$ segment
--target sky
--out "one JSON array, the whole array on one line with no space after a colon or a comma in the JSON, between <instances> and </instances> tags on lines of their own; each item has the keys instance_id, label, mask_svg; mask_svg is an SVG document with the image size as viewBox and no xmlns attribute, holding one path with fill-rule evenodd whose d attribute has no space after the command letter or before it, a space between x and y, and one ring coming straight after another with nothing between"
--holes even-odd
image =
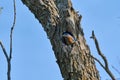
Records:
<instances>
[{"instance_id":1,"label":"sky","mask_svg":"<svg viewBox=\"0 0 120 80\"><path fill-rule=\"evenodd\" d=\"M63 79L60 72L59 68L56 62L56 57L55 59L54 53L52 49L51 44L44 30L41 25L31 12L28 9L21 1L22 0L16 0L17 10L17 17L16 24L13 35L13 50L12 65L12 69L11 74L12 80L61 80ZM99 42L101 50L104 54L108 60L110 69L112 71L116 78L120 78L120 74L119 74L110 66L113 66L120 70L120 46L119 48L120 42L120 36L119 38L120 30L120 0L72 0L75 10L80 12L78 13L82 15L82 18L81 25L84 31L85 36L87 44L89 45L91 52L91 54L98 58L99 59L103 62L101 58L97 55L97 52L93 40L89 38L91 35L92 30L94 30L97 38ZM0 0L0 4L3 8L2 12L0 14L0 39L3 43L8 53L9 53L9 41L10 29L12 25L13 19L13 5L12 0ZM1 47L0 49L0 80L7 80L6 74L7 66L6 60L4 56ZM101 67L97 62L96 64L97 68L99 71L101 79L102 80L110 79L110 78L107 74Z\"/></svg>"}]
</instances>

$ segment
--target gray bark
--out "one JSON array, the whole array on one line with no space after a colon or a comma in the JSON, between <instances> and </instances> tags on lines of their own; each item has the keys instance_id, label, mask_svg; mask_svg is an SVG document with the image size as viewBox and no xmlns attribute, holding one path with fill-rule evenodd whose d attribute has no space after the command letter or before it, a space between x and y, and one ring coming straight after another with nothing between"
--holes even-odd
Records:
<instances>
[{"instance_id":1,"label":"gray bark","mask_svg":"<svg viewBox=\"0 0 120 80\"><path fill-rule=\"evenodd\" d=\"M42 25L47 34L48 37L51 43L55 56L57 60L57 65L58 63L63 79L66 80L99 80L99 73L96 68L95 63L93 59L90 55L91 55L89 47L86 43L86 40L85 40L83 31L81 27L80 22L82 17L76 12L75 11L70 0L22 0L22 1L29 9L35 16ZM76 40L74 44L68 45L64 44L62 40L62 33L64 32L67 31L71 33Z\"/></svg>"}]
</instances>

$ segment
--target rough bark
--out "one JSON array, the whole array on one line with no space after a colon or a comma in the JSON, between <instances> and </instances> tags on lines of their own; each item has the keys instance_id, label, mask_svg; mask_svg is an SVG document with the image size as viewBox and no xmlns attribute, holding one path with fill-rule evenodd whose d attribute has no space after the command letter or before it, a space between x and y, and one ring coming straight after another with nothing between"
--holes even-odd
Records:
<instances>
[{"instance_id":1,"label":"rough bark","mask_svg":"<svg viewBox=\"0 0 120 80\"><path fill-rule=\"evenodd\" d=\"M90 50L87 44L86 43L84 36L83 31L81 27L80 22L82 17L76 12L75 11L70 0L22 0L22 1L29 9L32 12L42 25L47 34L48 38L49 38L55 55L63 78L65 80L99 80L99 74L96 68L95 63L93 59L90 55L91 55ZM71 33L76 40L76 42L75 43L71 45L67 45L63 43L62 38L62 33L64 32L67 31Z\"/></svg>"}]
</instances>

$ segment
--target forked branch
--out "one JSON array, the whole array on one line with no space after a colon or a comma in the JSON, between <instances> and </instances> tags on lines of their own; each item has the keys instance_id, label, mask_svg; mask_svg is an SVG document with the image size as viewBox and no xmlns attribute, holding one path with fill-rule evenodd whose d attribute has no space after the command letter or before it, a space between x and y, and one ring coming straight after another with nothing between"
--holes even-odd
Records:
<instances>
[{"instance_id":1,"label":"forked branch","mask_svg":"<svg viewBox=\"0 0 120 80\"><path fill-rule=\"evenodd\" d=\"M10 53L8 54L2 42L0 40L0 45L3 51L5 58L6 58L8 67L6 68L8 68L7 71L7 80L11 80L11 66L12 52L12 39L13 31L15 26L16 20L16 4L15 0L13 0L14 10L14 18L13 22L10 33Z\"/></svg>"},{"instance_id":2,"label":"forked branch","mask_svg":"<svg viewBox=\"0 0 120 80\"><path fill-rule=\"evenodd\" d=\"M92 36L89 38L92 38L94 40L97 51L99 55L100 55L104 62L104 66L101 62L101 61L96 58L92 56L103 68L108 74L111 78L113 80L115 80L115 78L111 71L110 70L108 66L108 62L106 58L103 53L102 53L100 49L99 44L96 37L94 33L94 31L92 31Z\"/></svg>"}]
</instances>

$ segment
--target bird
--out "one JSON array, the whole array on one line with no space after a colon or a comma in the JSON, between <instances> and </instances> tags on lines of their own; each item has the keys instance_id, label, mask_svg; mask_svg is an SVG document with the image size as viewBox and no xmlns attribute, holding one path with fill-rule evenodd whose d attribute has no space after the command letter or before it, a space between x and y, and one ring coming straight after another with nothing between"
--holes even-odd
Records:
<instances>
[{"instance_id":1,"label":"bird","mask_svg":"<svg viewBox=\"0 0 120 80\"><path fill-rule=\"evenodd\" d=\"M75 39L73 35L69 32L63 32L62 37L63 42L67 45L71 45L75 43L76 40Z\"/></svg>"}]
</instances>

